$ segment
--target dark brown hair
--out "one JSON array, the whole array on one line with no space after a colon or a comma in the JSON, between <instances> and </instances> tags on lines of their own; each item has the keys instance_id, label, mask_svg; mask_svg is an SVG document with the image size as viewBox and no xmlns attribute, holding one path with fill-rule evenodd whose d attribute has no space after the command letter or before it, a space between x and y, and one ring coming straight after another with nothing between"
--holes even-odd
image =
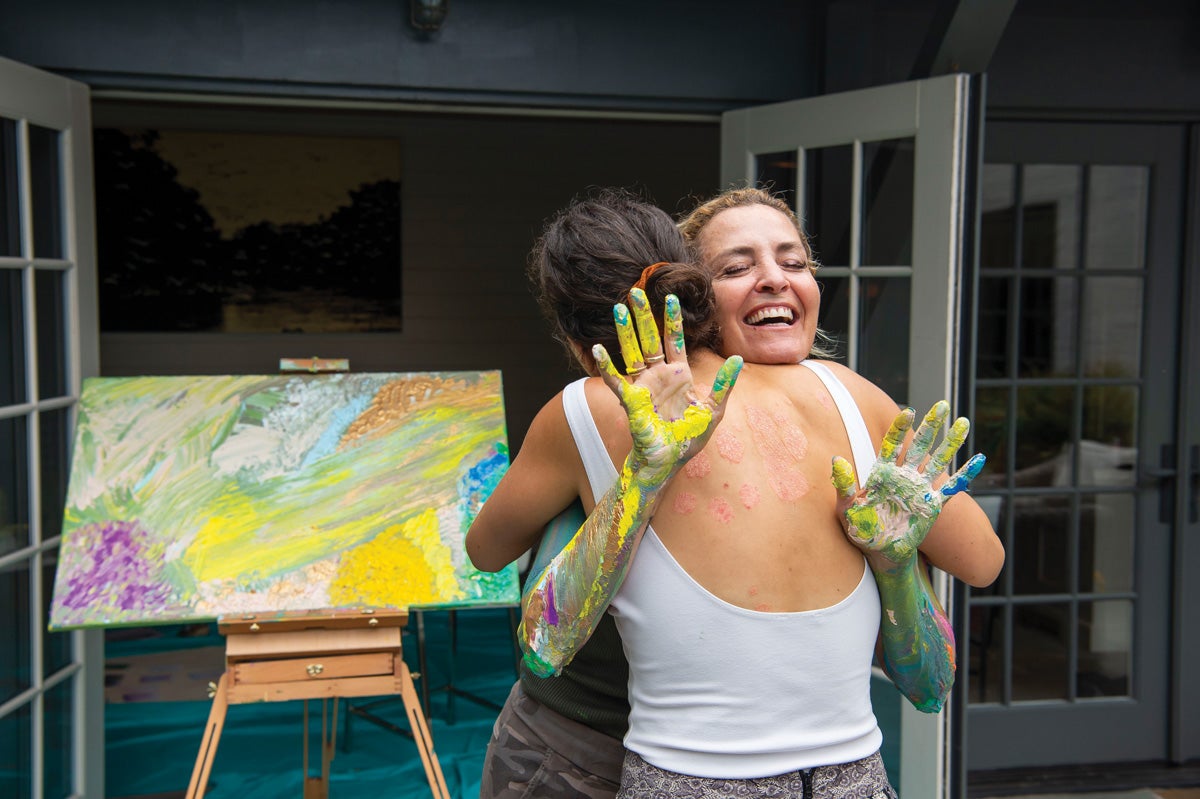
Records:
<instances>
[{"instance_id":1,"label":"dark brown hair","mask_svg":"<svg viewBox=\"0 0 1200 799\"><path fill-rule=\"evenodd\" d=\"M688 348L711 348L718 337L714 297L707 273L690 262L685 242L668 213L625 190L602 188L572 202L549 220L530 254L528 271L540 306L555 329L555 338L569 348L571 343L581 346L588 357L594 344L604 344L618 371L625 371L613 325L613 305L627 300L629 291L650 264L668 262L651 273L644 287L660 329L666 295L675 294L680 300Z\"/></svg>"}]
</instances>

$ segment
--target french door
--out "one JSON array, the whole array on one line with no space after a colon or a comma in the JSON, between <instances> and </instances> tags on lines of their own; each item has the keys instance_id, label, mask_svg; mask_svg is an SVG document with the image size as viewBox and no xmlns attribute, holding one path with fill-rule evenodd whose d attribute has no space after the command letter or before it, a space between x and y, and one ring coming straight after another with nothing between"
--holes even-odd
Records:
<instances>
[{"instance_id":1,"label":"french door","mask_svg":"<svg viewBox=\"0 0 1200 799\"><path fill-rule=\"evenodd\" d=\"M884 388L896 401L924 409L946 397L958 408L961 280L969 240L978 134L978 79L955 75L739 110L722 115L722 184L766 183L789 196L811 239L822 268L818 278L822 286L821 327L839 337L845 362ZM884 755L898 748L898 775L891 769L902 797L942 797L946 788L943 717L920 714L890 688L876 698L876 708L885 729Z\"/></svg>"},{"instance_id":2,"label":"french door","mask_svg":"<svg viewBox=\"0 0 1200 799\"><path fill-rule=\"evenodd\" d=\"M100 632L50 633L47 629L47 611L56 567L75 408L83 376L97 374L98 356L92 198L91 134L88 90L83 85L0 58L0 795L8 799L58 799L70 796L103 796L103 642Z\"/></svg>"},{"instance_id":3,"label":"french door","mask_svg":"<svg viewBox=\"0 0 1200 799\"><path fill-rule=\"evenodd\" d=\"M1195 758L1199 753L1195 688L1197 606L1183 601L1189 575L1196 566L1194 480L1181 479L1196 458L1195 385L1189 414L1184 380L1195 380L1196 330L1183 327L1198 305L1183 300L1183 220L1187 132L1178 125L989 122L982 180L978 325L974 401L974 445L989 455L988 467L973 488L980 503L992 508L1008 554L1005 570L992 588L968 591L967 762L970 770L1050 765Z\"/></svg>"}]
</instances>

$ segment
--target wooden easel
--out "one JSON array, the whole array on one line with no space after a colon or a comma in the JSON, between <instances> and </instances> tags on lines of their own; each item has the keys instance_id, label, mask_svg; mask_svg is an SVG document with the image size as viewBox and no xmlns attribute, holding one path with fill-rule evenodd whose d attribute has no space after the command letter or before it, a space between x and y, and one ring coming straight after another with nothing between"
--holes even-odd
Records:
<instances>
[{"instance_id":1,"label":"wooden easel","mask_svg":"<svg viewBox=\"0 0 1200 799\"><path fill-rule=\"evenodd\" d=\"M204 796L229 704L304 699L304 799L328 799L329 767L335 753L337 698L400 694L434 799L451 799L413 683L413 678L402 656L401 633L409 615L406 611L364 612L257 619L253 617L219 621L219 631L226 636L226 669L215 687L212 706L186 795L187 799L200 799ZM322 699L321 777L308 776L308 699ZM329 726L328 702L333 699L333 724Z\"/></svg>"}]
</instances>

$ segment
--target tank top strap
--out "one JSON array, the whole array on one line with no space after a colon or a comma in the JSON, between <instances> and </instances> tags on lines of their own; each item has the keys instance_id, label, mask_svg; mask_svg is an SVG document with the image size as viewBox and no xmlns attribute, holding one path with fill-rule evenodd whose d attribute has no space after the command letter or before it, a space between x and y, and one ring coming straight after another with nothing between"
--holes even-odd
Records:
<instances>
[{"instance_id":1,"label":"tank top strap","mask_svg":"<svg viewBox=\"0 0 1200 799\"><path fill-rule=\"evenodd\" d=\"M587 474L594 498L598 500L615 482L618 475L590 412L586 397L584 384L587 378L583 378L569 384L563 391L563 405L567 421Z\"/></svg>"},{"instance_id":2,"label":"tank top strap","mask_svg":"<svg viewBox=\"0 0 1200 799\"><path fill-rule=\"evenodd\" d=\"M800 363L811 370L822 382L831 395L840 414L851 444L855 470L860 482L866 477L876 460L877 456L875 447L861 412L849 391L825 364L811 360L805 360Z\"/></svg>"}]
</instances>

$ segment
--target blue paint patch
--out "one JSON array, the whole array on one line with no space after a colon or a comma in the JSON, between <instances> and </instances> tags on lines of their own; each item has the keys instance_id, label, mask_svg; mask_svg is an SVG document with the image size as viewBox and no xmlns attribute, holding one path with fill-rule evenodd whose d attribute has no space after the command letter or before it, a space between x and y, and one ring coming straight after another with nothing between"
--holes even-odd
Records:
<instances>
[{"instance_id":1,"label":"blue paint patch","mask_svg":"<svg viewBox=\"0 0 1200 799\"><path fill-rule=\"evenodd\" d=\"M351 424L370 406L371 397L355 397L345 406L339 407L333 411L328 424L312 448L306 454L302 464L306 468L322 458L335 452L338 444Z\"/></svg>"}]
</instances>

